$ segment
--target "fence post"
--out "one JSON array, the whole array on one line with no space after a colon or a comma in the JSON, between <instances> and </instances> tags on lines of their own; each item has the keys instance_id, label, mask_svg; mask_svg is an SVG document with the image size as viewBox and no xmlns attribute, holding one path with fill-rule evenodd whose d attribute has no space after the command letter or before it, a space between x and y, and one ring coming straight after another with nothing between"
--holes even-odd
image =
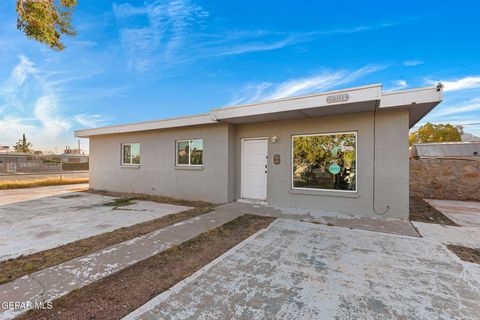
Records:
<instances>
[{"instance_id":1,"label":"fence post","mask_svg":"<svg viewBox=\"0 0 480 320\"><path fill-rule=\"evenodd\" d=\"M61 154L60 158L61 156L61 163L60 178L60 183L62 183L63 167L63 157Z\"/></svg>"}]
</instances>

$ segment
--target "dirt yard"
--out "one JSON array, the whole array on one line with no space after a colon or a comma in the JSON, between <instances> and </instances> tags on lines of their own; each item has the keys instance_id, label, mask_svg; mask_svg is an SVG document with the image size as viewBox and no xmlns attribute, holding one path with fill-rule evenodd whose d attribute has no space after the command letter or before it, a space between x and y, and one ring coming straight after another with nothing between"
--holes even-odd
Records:
<instances>
[{"instance_id":1,"label":"dirt yard","mask_svg":"<svg viewBox=\"0 0 480 320\"><path fill-rule=\"evenodd\" d=\"M184 205L189 203L192 208L189 210L165 215L158 218L148 219L143 222L124 226L112 231L103 233L72 242L47 250L6 260L0 262L0 284L13 280L24 275L29 274L72 259L97 251L112 245L118 243L131 239L165 227L200 215L210 211L212 206L208 203L194 202L176 201L172 199L163 199L171 204L175 203ZM100 207L100 209L115 212L109 207ZM136 222L139 222L138 212L134 212ZM68 195L77 195L82 193L72 193ZM72 202L78 198L70 198ZM9 206L2 207L7 210ZM116 211L123 213L122 209ZM67 197L65 195L57 197ZM114 213L117 217L119 213Z\"/></svg>"},{"instance_id":2,"label":"dirt yard","mask_svg":"<svg viewBox=\"0 0 480 320\"><path fill-rule=\"evenodd\" d=\"M410 196L410 221L414 221L432 223L454 226L458 225L455 223L420 197Z\"/></svg>"},{"instance_id":3,"label":"dirt yard","mask_svg":"<svg viewBox=\"0 0 480 320\"><path fill-rule=\"evenodd\" d=\"M171 248L101 280L74 291L54 301L52 310L31 310L17 319L119 319L136 309L158 294L166 290L195 272L228 250L241 242L259 230L265 228L274 220L274 218L245 215L182 244Z\"/></svg>"},{"instance_id":4,"label":"dirt yard","mask_svg":"<svg viewBox=\"0 0 480 320\"><path fill-rule=\"evenodd\" d=\"M457 245L447 245L448 248L453 252L461 259L465 261L480 264L480 247L479 249L469 248Z\"/></svg>"}]
</instances>

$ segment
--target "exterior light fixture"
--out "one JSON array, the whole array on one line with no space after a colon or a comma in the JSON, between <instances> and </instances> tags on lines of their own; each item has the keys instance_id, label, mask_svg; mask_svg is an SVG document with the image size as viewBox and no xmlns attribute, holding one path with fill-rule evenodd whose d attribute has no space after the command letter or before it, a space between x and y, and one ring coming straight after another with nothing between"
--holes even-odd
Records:
<instances>
[{"instance_id":1,"label":"exterior light fixture","mask_svg":"<svg viewBox=\"0 0 480 320\"><path fill-rule=\"evenodd\" d=\"M278 137L276 136L272 136L271 139L271 143L273 144L277 143L278 139Z\"/></svg>"}]
</instances>

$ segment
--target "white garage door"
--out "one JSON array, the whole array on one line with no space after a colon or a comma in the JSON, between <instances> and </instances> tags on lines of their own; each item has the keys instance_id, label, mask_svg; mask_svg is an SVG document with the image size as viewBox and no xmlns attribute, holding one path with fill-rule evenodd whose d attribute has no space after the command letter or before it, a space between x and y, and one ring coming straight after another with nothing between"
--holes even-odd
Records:
<instances>
[{"instance_id":1,"label":"white garage door","mask_svg":"<svg viewBox=\"0 0 480 320\"><path fill-rule=\"evenodd\" d=\"M244 139L242 142L242 167L241 165L242 177L241 196L246 199L265 200L267 196L267 155L268 139Z\"/></svg>"}]
</instances>

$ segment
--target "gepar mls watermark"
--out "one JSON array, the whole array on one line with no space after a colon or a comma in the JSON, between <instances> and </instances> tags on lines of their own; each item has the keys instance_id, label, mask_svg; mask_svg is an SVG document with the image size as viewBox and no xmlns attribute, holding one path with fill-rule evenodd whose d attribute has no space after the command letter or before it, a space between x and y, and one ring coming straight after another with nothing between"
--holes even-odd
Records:
<instances>
[{"instance_id":1,"label":"gepar mls watermark","mask_svg":"<svg viewBox=\"0 0 480 320\"><path fill-rule=\"evenodd\" d=\"M44 302L42 301L3 301L0 303L1 309L5 310L18 311L23 310L34 309L49 310L53 308L53 305L51 301Z\"/></svg>"}]
</instances>

